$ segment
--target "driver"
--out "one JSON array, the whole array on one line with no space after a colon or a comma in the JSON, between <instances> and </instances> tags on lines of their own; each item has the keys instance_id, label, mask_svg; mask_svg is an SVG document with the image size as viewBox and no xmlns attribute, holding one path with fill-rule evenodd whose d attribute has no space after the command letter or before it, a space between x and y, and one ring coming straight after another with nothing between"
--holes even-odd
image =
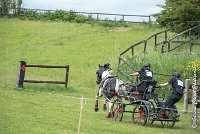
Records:
<instances>
[{"instance_id":1,"label":"driver","mask_svg":"<svg viewBox=\"0 0 200 134\"><path fill-rule=\"evenodd\" d=\"M150 70L151 66L150 63L145 63L142 68L142 69L138 71L133 73L133 74L130 75L134 76L138 76L140 80L141 81L148 80L152 80L153 76L153 72Z\"/></svg>"},{"instance_id":2,"label":"driver","mask_svg":"<svg viewBox=\"0 0 200 134\"><path fill-rule=\"evenodd\" d=\"M136 91L136 90L141 92L145 92L145 91L147 87L147 91L150 92L153 90L153 86L155 86L157 82L154 80L153 79L153 73L150 69L151 67L150 63L145 63L142 68L142 69L138 71L133 73L133 74L130 75L139 77L140 81L141 81L138 85L134 85L131 89L130 92Z\"/></svg>"}]
</instances>

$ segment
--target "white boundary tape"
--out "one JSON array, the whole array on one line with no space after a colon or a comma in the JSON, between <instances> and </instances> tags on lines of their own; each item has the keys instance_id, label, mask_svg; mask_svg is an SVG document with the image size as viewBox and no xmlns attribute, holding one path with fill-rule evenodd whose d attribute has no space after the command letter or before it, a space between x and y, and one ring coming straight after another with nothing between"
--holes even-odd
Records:
<instances>
[{"instance_id":1,"label":"white boundary tape","mask_svg":"<svg viewBox=\"0 0 200 134\"><path fill-rule=\"evenodd\" d=\"M95 99L89 98L82 98L84 97L80 98L72 96L68 96L60 94L49 93L45 92L32 90L26 89L23 90L28 91L34 92L46 94L50 95L59 96L70 98L79 100L83 100L82 99L86 101L87 100L91 101L95 101ZM184 112L184 110L176 109L179 111ZM188 113L192 113L192 111L187 111ZM104 102L104 100L101 101ZM199 111L198 114L200 114ZM157 107L160 108L162 107Z\"/></svg>"},{"instance_id":2,"label":"white boundary tape","mask_svg":"<svg viewBox=\"0 0 200 134\"><path fill-rule=\"evenodd\" d=\"M83 100L87 101L85 100L94 101L95 101L95 99L89 98L81 98L83 97L80 98L72 96L70 96L59 94L49 93L41 91L30 90L28 89L23 89L24 91L28 91L33 92L46 94L51 95L65 97L74 99L79 100L83 99ZM176 109L179 111L184 112L184 110ZM192 113L192 111L187 111L188 113ZM8 87L15 88L15 87L8 86ZM102 100L100 101L104 102L104 100ZM197 113L200 114L200 112Z\"/></svg>"}]
</instances>

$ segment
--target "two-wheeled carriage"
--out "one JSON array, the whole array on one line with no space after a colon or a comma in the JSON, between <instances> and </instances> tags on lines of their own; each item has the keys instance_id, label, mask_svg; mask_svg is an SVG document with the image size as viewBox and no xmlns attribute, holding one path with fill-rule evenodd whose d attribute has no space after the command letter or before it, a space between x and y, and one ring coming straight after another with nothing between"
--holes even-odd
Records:
<instances>
[{"instance_id":1,"label":"two-wheeled carriage","mask_svg":"<svg viewBox=\"0 0 200 134\"><path fill-rule=\"evenodd\" d=\"M132 120L134 124L145 125L146 125L148 121L151 125L152 124L156 121L160 121L163 127L173 127L175 123L176 122L180 120L175 116L178 112L175 106L171 108L162 108L163 104L164 104L163 99L160 98L158 94L152 92L156 88L154 84L152 87L147 86L142 90L145 92L143 92L136 90L132 92L124 92L120 95L127 101L121 101L123 100L119 98L115 99L112 105L111 110L112 116L114 120L122 121L125 112L126 113L131 113L132 115ZM134 108L131 110L126 110L128 106L132 106Z\"/></svg>"}]
</instances>

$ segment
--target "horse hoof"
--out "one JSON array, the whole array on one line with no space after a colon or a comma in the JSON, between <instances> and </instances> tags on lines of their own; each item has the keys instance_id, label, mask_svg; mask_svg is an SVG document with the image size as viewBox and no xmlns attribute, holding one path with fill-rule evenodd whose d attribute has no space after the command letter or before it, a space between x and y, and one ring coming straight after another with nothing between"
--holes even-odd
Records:
<instances>
[{"instance_id":1,"label":"horse hoof","mask_svg":"<svg viewBox=\"0 0 200 134\"><path fill-rule=\"evenodd\" d=\"M110 111L106 117L108 118L111 118L112 116L111 112Z\"/></svg>"},{"instance_id":2,"label":"horse hoof","mask_svg":"<svg viewBox=\"0 0 200 134\"><path fill-rule=\"evenodd\" d=\"M99 108L97 107L95 107L94 111L97 112L98 112Z\"/></svg>"},{"instance_id":3,"label":"horse hoof","mask_svg":"<svg viewBox=\"0 0 200 134\"><path fill-rule=\"evenodd\" d=\"M103 107L102 110L105 111L108 109L105 107Z\"/></svg>"}]
</instances>

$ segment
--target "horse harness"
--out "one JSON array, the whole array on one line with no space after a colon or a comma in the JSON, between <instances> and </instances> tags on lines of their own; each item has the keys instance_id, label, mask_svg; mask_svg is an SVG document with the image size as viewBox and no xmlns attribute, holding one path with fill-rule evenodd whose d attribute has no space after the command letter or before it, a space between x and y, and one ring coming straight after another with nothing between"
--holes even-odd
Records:
<instances>
[{"instance_id":1,"label":"horse harness","mask_svg":"<svg viewBox=\"0 0 200 134\"><path fill-rule=\"evenodd\" d=\"M102 85L103 85L103 91L102 91L105 96L110 99L111 98L116 94L115 90L116 82L116 78L114 76L110 76L108 77L104 80L104 81Z\"/></svg>"}]
</instances>

